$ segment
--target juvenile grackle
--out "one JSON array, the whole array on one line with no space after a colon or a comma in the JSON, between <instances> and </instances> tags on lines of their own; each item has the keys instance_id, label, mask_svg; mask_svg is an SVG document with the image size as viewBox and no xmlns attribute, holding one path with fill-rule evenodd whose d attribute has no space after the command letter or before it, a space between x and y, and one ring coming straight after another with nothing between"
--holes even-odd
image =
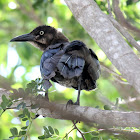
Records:
<instances>
[{"instance_id":1,"label":"juvenile grackle","mask_svg":"<svg viewBox=\"0 0 140 140\"><path fill-rule=\"evenodd\" d=\"M78 90L78 95L77 100L74 104L70 99L67 104L71 104L80 105L80 90L88 90L88 91L96 88L96 80L99 78L100 74L100 65L98 59L96 55L92 50L87 48L85 44L82 42L77 40L70 42L69 41L63 34L54 28L50 26L43 25L36 28L31 32L30 33L19 36L12 39L11 42L18 41L16 42L21 42L26 41L30 43L34 46L37 47L44 52L41 58L40 67L41 74L44 80L44 87L47 91L51 85L50 81L48 80L51 80L60 84L67 87L71 87L77 90ZM45 95L48 97L48 94Z\"/></svg>"}]
</instances>

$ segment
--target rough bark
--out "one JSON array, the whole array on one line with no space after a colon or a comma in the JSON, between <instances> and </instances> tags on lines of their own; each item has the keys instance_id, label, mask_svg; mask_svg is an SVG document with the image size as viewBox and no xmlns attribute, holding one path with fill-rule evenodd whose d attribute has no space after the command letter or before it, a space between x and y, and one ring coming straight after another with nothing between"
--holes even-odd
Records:
<instances>
[{"instance_id":1,"label":"rough bark","mask_svg":"<svg viewBox=\"0 0 140 140\"><path fill-rule=\"evenodd\" d=\"M68 106L67 109L65 104L59 104L47 102L45 99L38 99L35 97L25 95L25 93L19 93L21 94L16 94L12 97L21 98L19 99L23 98L23 100L21 100L18 102L14 103L11 107L11 109L16 107L19 103L24 101L26 104L26 106L30 106L31 104L31 102L39 105L40 110L36 109L31 109L32 112L36 113L36 112L40 115L57 119L70 120L75 120L82 121L88 123L96 123L100 125L100 126L107 127L117 126L122 127L140 127L140 112L128 112L104 110L94 108L90 107L80 106ZM2 95L5 94L8 99L9 94L10 95L14 95L13 94L3 89L0 89L0 104L2 101Z\"/></svg>"},{"instance_id":2,"label":"rough bark","mask_svg":"<svg viewBox=\"0 0 140 140\"><path fill-rule=\"evenodd\" d=\"M111 20L113 25L115 25L113 26L117 28L115 29L118 29L121 34L126 38L128 42L140 52L140 46L136 41L125 29L125 28L122 27L114 18L109 16L110 20Z\"/></svg>"},{"instance_id":3,"label":"rough bark","mask_svg":"<svg viewBox=\"0 0 140 140\"><path fill-rule=\"evenodd\" d=\"M136 90L140 93L140 61L139 59L134 53L130 47L123 38L119 32L118 32L109 19L100 9L96 3L92 0L80 1L82 0L65 0L66 3L72 12L75 17L78 21L101 48L105 53L115 67L122 73L123 77L127 79L130 84L133 85Z\"/></svg>"}]
</instances>

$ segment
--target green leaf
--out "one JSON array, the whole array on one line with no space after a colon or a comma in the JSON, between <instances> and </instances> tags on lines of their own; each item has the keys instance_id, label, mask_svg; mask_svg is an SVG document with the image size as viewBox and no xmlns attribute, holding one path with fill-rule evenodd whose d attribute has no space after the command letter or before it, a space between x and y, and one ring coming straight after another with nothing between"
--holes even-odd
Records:
<instances>
[{"instance_id":1,"label":"green leaf","mask_svg":"<svg viewBox=\"0 0 140 140\"><path fill-rule=\"evenodd\" d=\"M23 127L20 129L27 129L29 127L27 126Z\"/></svg>"},{"instance_id":2,"label":"green leaf","mask_svg":"<svg viewBox=\"0 0 140 140\"><path fill-rule=\"evenodd\" d=\"M69 140L73 140L73 138L71 137L69 137Z\"/></svg>"},{"instance_id":3,"label":"green leaf","mask_svg":"<svg viewBox=\"0 0 140 140\"><path fill-rule=\"evenodd\" d=\"M26 126L29 126L29 120L26 121Z\"/></svg>"},{"instance_id":4,"label":"green leaf","mask_svg":"<svg viewBox=\"0 0 140 140\"><path fill-rule=\"evenodd\" d=\"M28 116L28 118L30 118L30 114L27 108L24 108L23 113L23 114Z\"/></svg>"},{"instance_id":5,"label":"green leaf","mask_svg":"<svg viewBox=\"0 0 140 140\"><path fill-rule=\"evenodd\" d=\"M13 140L15 137L13 136L8 137Z\"/></svg>"},{"instance_id":6,"label":"green leaf","mask_svg":"<svg viewBox=\"0 0 140 140\"><path fill-rule=\"evenodd\" d=\"M21 135L25 135L26 133L26 131L20 131Z\"/></svg>"},{"instance_id":7,"label":"green leaf","mask_svg":"<svg viewBox=\"0 0 140 140\"><path fill-rule=\"evenodd\" d=\"M30 114L29 110L27 114L28 118L30 118Z\"/></svg>"},{"instance_id":8,"label":"green leaf","mask_svg":"<svg viewBox=\"0 0 140 140\"><path fill-rule=\"evenodd\" d=\"M9 103L10 102L6 97L5 95L2 95L2 100L1 105L2 109L6 109L6 107Z\"/></svg>"},{"instance_id":9,"label":"green leaf","mask_svg":"<svg viewBox=\"0 0 140 140\"><path fill-rule=\"evenodd\" d=\"M111 110L110 106L108 105L104 105L104 109L107 110Z\"/></svg>"},{"instance_id":10,"label":"green leaf","mask_svg":"<svg viewBox=\"0 0 140 140\"><path fill-rule=\"evenodd\" d=\"M45 133L45 138L49 138L53 135L48 134L50 135L46 135Z\"/></svg>"},{"instance_id":11,"label":"green leaf","mask_svg":"<svg viewBox=\"0 0 140 140\"><path fill-rule=\"evenodd\" d=\"M101 107L97 106L94 108L98 108L97 109Z\"/></svg>"},{"instance_id":12,"label":"green leaf","mask_svg":"<svg viewBox=\"0 0 140 140\"><path fill-rule=\"evenodd\" d=\"M59 135L59 133L58 129L54 128L55 133L58 135Z\"/></svg>"},{"instance_id":13,"label":"green leaf","mask_svg":"<svg viewBox=\"0 0 140 140\"><path fill-rule=\"evenodd\" d=\"M41 136L39 136L38 139L45 139L45 136L43 135Z\"/></svg>"},{"instance_id":14,"label":"green leaf","mask_svg":"<svg viewBox=\"0 0 140 140\"><path fill-rule=\"evenodd\" d=\"M19 114L18 117L20 118L24 118L26 116L23 114Z\"/></svg>"},{"instance_id":15,"label":"green leaf","mask_svg":"<svg viewBox=\"0 0 140 140\"><path fill-rule=\"evenodd\" d=\"M30 82L32 83L27 84L27 88L32 89L35 87L36 83L35 81Z\"/></svg>"},{"instance_id":16,"label":"green leaf","mask_svg":"<svg viewBox=\"0 0 140 140\"><path fill-rule=\"evenodd\" d=\"M54 131L52 127L50 126L48 126L49 132L52 134L54 134Z\"/></svg>"},{"instance_id":17,"label":"green leaf","mask_svg":"<svg viewBox=\"0 0 140 140\"><path fill-rule=\"evenodd\" d=\"M25 102L20 102L22 103L18 104L16 108L19 110L21 109L24 103Z\"/></svg>"},{"instance_id":18,"label":"green leaf","mask_svg":"<svg viewBox=\"0 0 140 140\"><path fill-rule=\"evenodd\" d=\"M10 103L6 106L9 107L14 103L12 102L8 102Z\"/></svg>"},{"instance_id":19,"label":"green leaf","mask_svg":"<svg viewBox=\"0 0 140 140\"><path fill-rule=\"evenodd\" d=\"M44 136L45 134L45 138L48 138L52 136L49 131L49 129L44 126L43 127L45 131Z\"/></svg>"},{"instance_id":20,"label":"green leaf","mask_svg":"<svg viewBox=\"0 0 140 140\"><path fill-rule=\"evenodd\" d=\"M20 131L19 134L19 136L22 136L22 131Z\"/></svg>"},{"instance_id":21,"label":"green leaf","mask_svg":"<svg viewBox=\"0 0 140 140\"><path fill-rule=\"evenodd\" d=\"M23 103L23 104L22 108L25 109L26 107L26 103Z\"/></svg>"},{"instance_id":22,"label":"green leaf","mask_svg":"<svg viewBox=\"0 0 140 140\"><path fill-rule=\"evenodd\" d=\"M28 118L23 118L22 121L24 121L28 120Z\"/></svg>"},{"instance_id":23,"label":"green leaf","mask_svg":"<svg viewBox=\"0 0 140 140\"><path fill-rule=\"evenodd\" d=\"M24 108L23 113L25 115L29 114L28 113L28 109L26 108Z\"/></svg>"},{"instance_id":24,"label":"green leaf","mask_svg":"<svg viewBox=\"0 0 140 140\"><path fill-rule=\"evenodd\" d=\"M18 135L18 131L17 128L14 127L10 129L10 133L11 132L13 136L17 136Z\"/></svg>"},{"instance_id":25,"label":"green leaf","mask_svg":"<svg viewBox=\"0 0 140 140\"><path fill-rule=\"evenodd\" d=\"M43 80L42 78L38 78L36 80L35 78L35 82L38 84L41 84Z\"/></svg>"},{"instance_id":26,"label":"green leaf","mask_svg":"<svg viewBox=\"0 0 140 140\"><path fill-rule=\"evenodd\" d=\"M6 103L7 105L9 102L9 101L4 94L3 96L2 94L2 101Z\"/></svg>"},{"instance_id":27,"label":"green leaf","mask_svg":"<svg viewBox=\"0 0 140 140\"><path fill-rule=\"evenodd\" d=\"M49 131L44 125L43 127L44 129L47 134L50 135Z\"/></svg>"},{"instance_id":28,"label":"green leaf","mask_svg":"<svg viewBox=\"0 0 140 140\"><path fill-rule=\"evenodd\" d=\"M2 102L1 105L2 109L6 109L6 105L5 102Z\"/></svg>"}]
</instances>

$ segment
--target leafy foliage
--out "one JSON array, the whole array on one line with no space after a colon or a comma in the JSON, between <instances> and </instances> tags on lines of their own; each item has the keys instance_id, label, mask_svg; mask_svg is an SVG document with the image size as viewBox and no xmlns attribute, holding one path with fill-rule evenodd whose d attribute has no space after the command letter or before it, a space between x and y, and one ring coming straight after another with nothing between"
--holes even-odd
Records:
<instances>
[{"instance_id":1,"label":"leafy foliage","mask_svg":"<svg viewBox=\"0 0 140 140\"><path fill-rule=\"evenodd\" d=\"M59 29L71 40L81 40L96 52L102 65L109 69L116 72L120 78L121 74L115 69L102 51L79 24L72 15L70 11L62 0L0 0L0 38L1 38L0 43L0 87L10 90L14 88L13 93L19 93L30 94L36 96L44 94L44 90L41 85L42 81L40 77L39 65L42 52L27 43L9 43L9 40L15 36L30 32L32 29L41 24L47 24ZM60 139L64 138L70 140L74 139L79 140L82 138L75 128L71 133L67 134L72 128L73 124L69 121L56 120L51 118L45 118L41 117L34 119L36 115L30 111L24 102L22 101L13 109L9 109L14 103L20 101L5 96L3 94L0 106L0 115L1 113L0 122L0 139L17 139L26 140L29 136L31 140L35 138L42 139ZM122 108L129 111L134 110L139 110L139 102L134 106L127 106L124 102L130 98L134 98L138 96L135 90L130 85L123 85L118 82L120 80L126 83L126 80L122 78L117 79L113 73L109 73L103 69L101 78L98 81L98 89L95 91L82 91L81 98L82 106L90 106L102 109L112 110ZM106 140L110 139L115 140L124 138L121 134L117 133L106 132L102 129L98 129L97 126L92 127L82 123L76 125L88 140L102 139ZM121 4L120 7L127 18L135 27L140 28L139 22L140 12L139 8L140 2L138 1L133 2L132 0L121 0ZM68 99L76 100L76 94L74 89L65 88L53 83L53 86L49 90L49 97L51 101L55 101L59 103L66 103ZM108 13L106 0L95 0L103 12ZM139 132L139 128L129 128L129 131ZM38 105L34 104L31 104L31 109L38 109ZM128 130L128 128L115 128L124 131ZM118 103L122 100L122 104Z\"/></svg>"}]
</instances>

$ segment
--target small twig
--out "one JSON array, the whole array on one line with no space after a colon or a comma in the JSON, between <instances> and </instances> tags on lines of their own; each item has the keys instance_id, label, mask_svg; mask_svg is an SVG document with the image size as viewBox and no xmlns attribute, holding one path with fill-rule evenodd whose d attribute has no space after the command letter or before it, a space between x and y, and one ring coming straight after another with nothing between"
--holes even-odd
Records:
<instances>
[{"instance_id":1,"label":"small twig","mask_svg":"<svg viewBox=\"0 0 140 140\"><path fill-rule=\"evenodd\" d=\"M3 110L1 114L0 115L1 118L2 114L7 110Z\"/></svg>"},{"instance_id":2,"label":"small twig","mask_svg":"<svg viewBox=\"0 0 140 140\"><path fill-rule=\"evenodd\" d=\"M67 133L66 133L65 137L62 137L64 138L61 140L65 140L64 139L65 138L75 129L75 127L72 129Z\"/></svg>"},{"instance_id":3,"label":"small twig","mask_svg":"<svg viewBox=\"0 0 140 140\"><path fill-rule=\"evenodd\" d=\"M114 71L105 66L102 62L101 64L101 68L102 68L109 73L114 75L120 78L122 78L121 75L118 74Z\"/></svg>"},{"instance_id":4,"label":"small twig","mask_svg":"<svg viewBox=\"0 0 140 140\"><path fill-rule=\"evenodd\" d=\"M28 128L25 139L27 139L27 136L30 130L32 123L34 119L32 119Z\"/></svg>"},{"instance_id":5,"label":"small twig","mask_svg":"<svg viewBox=\"0 0 140 140\"><path fill-rule=\"evenodd\" d=\"M139 133L127 130L119 130L115 128L112 128L108 129L100 129L97 131L102 132L113 133L111 134L116 133L122 134L121 135L129 140L136 139L134 140L139 140L140 138L140 134Z\"/></svg>"},{"instance_id":6,"label":"small twig","mask_svg":"<svg viewBox=\"0 0 140 140\"><path fill-rule=\"evenodd\" d=\"M84 135L76 125L73 121L74 126L75 130L76 128L77 130L81 135L83 139L84 140L86 140L84 136Z\"/></svg>"},{"instance_id":7,"label":"small twig","mask_svg":"<svg viewBox=\"0 0 140 140\"><path fill-rule=\"evenodd\" d=\"M110 16L113 17L111 10L110 1L111 0L107 0L108 6L108 11Z\"/></svg>"},{"instance_id":8,"label":"small twig","mask_svg":"<svg viewBox=\"0 0 140 140\"><path fill-rule=\"evenodd\" d=\"M83 132L83 135L88 134L94 132L98 132L96 130L92 130L94 131Z\"/></svg>"},{"instance_id":9,"label":"small twig","mask_svg":"<svg viewBox=\"0 0 140 140\"><path fill-rule=\"evenodd\" d=\"M6 108L6 110L11 109L17 109L17 107L10 107L12 108L8 107L10 108ZM30 106L25 106L28 107L32 107Z\"/></svg>"},{"instance_id":10,"label":"small twig","mask_svg":"<svg viewBox=\"0 0 140 140\"><path fill-rule=\"evenodd\" d=\"M102 133L100 132L104 133L102 132L113 133L118 133L122 135L124 137L129 138L127 139L132 139L133 138L138 140L140 138L140 134L136 132L132 131L134 130L129 130L121 129L121 130L117 128L97 128L97 130L90 131L82 133L85 134L83 135L90 133L99 131L97 132Z\"/></svg>"},{"instance_id":11,"label":"small twig","mask_svg":"<svg viewBox=\"0 0 140 140\"><path fill-rule=\"evenodd\" d=\"M101 68L102 68L107 72L111 74L113 74L113 75L115 79L116 80L120 82L122 84L127 84L128 86L129 83L122 80L123 77L115 72L115 71L112 70L107 67L102 63L101 64Z\"/></svg>"},{"instance_id":12,"label":"small twig","mask_svg":"<svg viewBox=\"0 0 140 140\"><path fill-rule=\"evenodd\" d=\"M0 113L0 117L1 117L3 113L7 110L12 109L17 109L17 107L10 107L12 108L9 107L5 109L4 108L1 114ZM30 106L25 106L28 107L32 107Z\"/></svg>"}]
</instances>

